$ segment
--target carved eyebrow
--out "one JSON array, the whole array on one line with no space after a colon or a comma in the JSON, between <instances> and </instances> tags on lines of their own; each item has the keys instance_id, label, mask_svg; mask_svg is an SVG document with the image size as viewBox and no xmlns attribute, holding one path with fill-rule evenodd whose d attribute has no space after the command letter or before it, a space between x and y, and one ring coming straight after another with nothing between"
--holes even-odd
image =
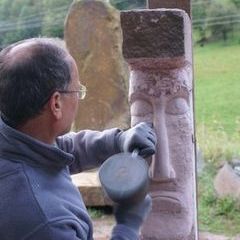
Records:
<instances>
[{"instance_id":1,"label":"carved eyebrow","mask_svg":"<svg viewBox=\"0 0 240 240\"><path fill-rule=\"evenodd\" d=\"M192 88L188 88L187 86L183 85L181 85L180 88L181 89L179 89L175 92L172 93L173 97L174 96L181 94L181 93L188 96L191 94L192 90Z\"/></svg>"},{"instance_id":2,"label":"carved eyebrow","mask_svg":"<svg viewBox=\"0 0 240 240\"><path fill-rule=\"evenodd\" d=\"M145 93L138 91L139 92L134 92L130 94L129 99L129 103L132 104L136 101L139 100L145 101L149 103L150 104L151 104L149 100L149 95L145 94Z\"/></svg>"},{"instance_id":3,"label":"carved eyebrow","mask_svg":"<svg viewBox=\"0 0 240 240\"><path fill-rule=\"evenodd\" d=\"M170 87L159 89L155 89L152 95L145 92L140 89L136 90L136 92L133 92L129 97L129 103L131 104L135 101L140 99L141 100L151 103L149 99L149 98L154 97L160 97L163 93L166 97L166 95L171 95L173 98L181 94L188 96L191 94L192 90L193 89L189 87L184 84L178 85L178 87L180 88L175 91L172 87Z\"/></svg>"}]
</instances>

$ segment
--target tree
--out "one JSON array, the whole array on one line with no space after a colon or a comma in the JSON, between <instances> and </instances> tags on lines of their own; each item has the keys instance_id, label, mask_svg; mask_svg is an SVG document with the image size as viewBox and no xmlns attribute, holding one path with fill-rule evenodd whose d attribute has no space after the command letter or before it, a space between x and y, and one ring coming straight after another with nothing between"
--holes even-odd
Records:
<instances>
[{"instance_id":1,"label":"tree","mask_svg":"<svg viewBox=\"0 0 240 240\"><path fill-rule=\"evenodd\" d=\"M53 37L63 37L64 21L69 7L73 0L10 0L0 0L0 45L3 46L8 44L19 40L37 36L42 35Z\"/></svg>"},{"instance_id":2,"label":"tree","mask_svg":"<svg viewBox=\"0 0 240 240\"><path fill-rule=\"evenodd\" d=\"M9 32L9 26L8 26L11 21L14 20L13 16L11 16L11 11L13 3L13 1L5 0L1 0L0 3L0 45L3 46L4 46L3 42L4 42L6 36Z\"/></svg>"},{"instance_id":3,"label":"tree","mask_svg":"<svg viewBox=\"0 0 240 240\"><path fill-rule=\"evenodd\" d=\"M228 41L229 33L234 31L234 18L237 14L236 8L231 4L225 4L222 2L216 1L213 1L209 9L208 8L208 12L206 20L207 27L210 29L213 40L223 39L224 41Z\"/></svg>"},{"instance_id":4,"label":"tree","mask_svg":"<svg viewBox=\"0 0 240 240\"><path fill-rule=\"evenodd\" d=\"M203 0L201 1L197 0L193 0L192 5L192 9L193 25L195 33L198 37L197 36L196 42L203 46L204 44L207 40L207 35L206 37L207 29L206 23L207 13L208 15L207 10L211 4L211 1L209 0Z\"/></svg>"},{"instance_id":5,"label":"tree","mask_svg":"<svg viewBox=\"0 0 240 240\"><path fill-rule=\"evenodd\" d=\"M231 1L236 7L236 8L240 9L240 0L231 0Z\"/></svg>"},{"instance_id":6,"label":"tree","mask_svg":"<svg viewBox=\"0 0 240 240\"><path fill-rule=\"evenodd\" d=\"M69 7L72 2L72 0L50 0L52 1L47 0L43 0L44 9L46 9L46 13L43 20L42 33L42 34L46 36L57 37L63 37L64 25L64 21L68 11Z\"/></svg>"},{"instance_id":7,"label":"tree","mask_svg":"<svg viewBox=\"0 0 240 240\"><path fill-rule=\"evenodd\" d=\"M0 26L0 30L1 34L0 43L3 46L16 41L27 38L35 36L40 35L41 31L41 18L42 6L41 1L27 0L15 0L9 1L5 0L1 0L0 4L0 8L1 18L5 20Z\"/></svg>"},{"instance_id":8,"label":"tree","mask_svg":"<svg viewBox=\"0 0 240 240\"><path fill-rule=\"evenodd\" d=\"M43 14L43 8L42 3L41 1L25 0L21 0L23 4L18 19L17 28L17 32L19 40L22 39L30 38L38 35L41 33Z\"/></svg>"},{"instance_id":9,"label":"tree","mask_svg":"<svg viewBox=\"0 0 240 240\"><path fill-rule=\"evenodd\" d=\"M110 0L110 3L115 7L120 10L124 10L136 8L144 8L146 5L146 0L130 0L132 1L126 0Z\"/></svg>"}]
</instances>

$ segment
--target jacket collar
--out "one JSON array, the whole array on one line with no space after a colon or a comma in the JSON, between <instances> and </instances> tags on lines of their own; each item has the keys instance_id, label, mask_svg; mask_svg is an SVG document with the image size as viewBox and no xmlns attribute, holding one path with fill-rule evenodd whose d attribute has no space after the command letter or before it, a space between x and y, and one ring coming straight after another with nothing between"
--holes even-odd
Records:
<instances>
[{"instance_id":1,"label":"jacket collar","mask_svg":"<svg viewBox=\"0 0 240 240\"><path fill-rule=\"evenodd\" d=\"M26 162L31 165L42 167L46 167L61 168L66 167L66 165L70 165L74 160L74 156L59 149L57 145L52 145L46 144L31 137L9 126L0 118L0 157L5 158L9 160Z\"/></svg>"}]
</instances>

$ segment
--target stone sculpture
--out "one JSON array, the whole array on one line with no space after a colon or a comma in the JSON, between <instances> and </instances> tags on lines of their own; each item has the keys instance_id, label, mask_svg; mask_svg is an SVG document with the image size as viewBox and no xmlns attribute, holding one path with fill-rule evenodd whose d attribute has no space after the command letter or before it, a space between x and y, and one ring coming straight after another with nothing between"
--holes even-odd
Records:
<instances>
[{"instance_id":1,"label":"stone sculpture","mask_svg":"<svg viewBox=\"0 0 240 240\"><path fill-rule=\"evenodd\" d=\"M107 3L109 1L82 0L78 1L74 1L69 10L65 23L64 37L68 48L77 63L82 84L86 85L87 89L87 97L79 105L80 110L74 123L75 130L86 129L95 129L99 130L112 127L118 127L125 128L129 127L130 119L129 108L127 100L128 78L128 68L122 57L122 35L120 23L120 16L119 12Z\"/></svg>"},{"instance_id":2,"label":"stone sculpture","mask_svg":"<svg viewBox=\"0 0 240 240\"><path fill-rule=\"evenodd\" d=\"M156 10L147 10L125 11L121 12L121 22L123 33L123 54L130 67L129 101L131 112L131 126L143 121L152 122L158 138L157 151L153 159L149 159L150 169L149 175L151 180L150 191L153 201L153 208L142 229L142 239L147 240L188 240L196 239L196 228L195 173L193 109L192 93L193 89L192 80L192 66L191 23L189 17L184 11L175 9L160 9Z\"/></svg>"}]
</instances>

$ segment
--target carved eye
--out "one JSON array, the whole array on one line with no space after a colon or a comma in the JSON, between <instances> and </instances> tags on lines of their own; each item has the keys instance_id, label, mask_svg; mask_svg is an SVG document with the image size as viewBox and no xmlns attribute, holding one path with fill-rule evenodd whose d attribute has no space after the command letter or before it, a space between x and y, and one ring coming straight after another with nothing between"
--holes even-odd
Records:
<instances>
[{"instance_id":1,"label":"carved eye","mask_svg":"<svg viewBox=\"0 0 240 240\"><path fill-rule=\"evenodd\" d=\"M144 117L148 115L153 113L153 109L151 104L143 100L137 100L133 102L131 106L131 115L133 116Z\"/></svg>"},{"instance_id":2,"label":"carved eye","mask_svg":"<svg viewBox=\"0 0 240 240\"><path fill-rule=\"evenodd\" d=\"M174 98L170 100L167 104L166 109L166 113L174 115L180 115L186 113L189 109L188 103L187 103L186 99L185 99L181 97L176 97L178 98Z\"/></svg>"}]
</instances>

